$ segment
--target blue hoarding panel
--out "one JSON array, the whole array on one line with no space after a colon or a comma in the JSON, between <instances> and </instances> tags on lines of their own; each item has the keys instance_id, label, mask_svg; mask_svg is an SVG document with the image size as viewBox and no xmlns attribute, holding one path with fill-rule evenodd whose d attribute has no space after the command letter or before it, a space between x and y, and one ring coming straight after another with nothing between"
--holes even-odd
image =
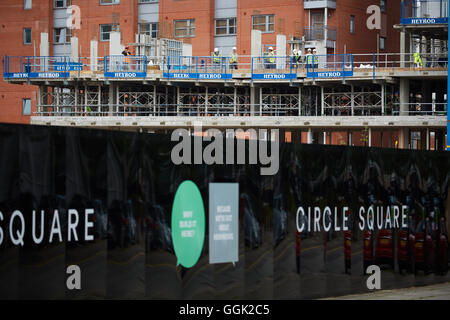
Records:
<instances>
[{"instance_id":1,"label":"blue hoarding panel","mask_svg":"<svg viewBox=\"0 0 450 320\"><path fill-rule=\"evenodd\" d=\"M255 80L292 80L297 78L297 75L293 73L273 73L265 74L263 73L259 74L257 73L255 74L256 73L252 74L252 79Z\"/></svg>"},{"instance_id":2,"label":"blue hoarding panel","mask_svg":"<svg viewBox=\"0 0 450 320\"><path fill-rule=\"evenodd\" d=\"M144 72L105 72L104 75L109 78L144 78L146 77L146 73Z\"/></svg>"}]
</instances>

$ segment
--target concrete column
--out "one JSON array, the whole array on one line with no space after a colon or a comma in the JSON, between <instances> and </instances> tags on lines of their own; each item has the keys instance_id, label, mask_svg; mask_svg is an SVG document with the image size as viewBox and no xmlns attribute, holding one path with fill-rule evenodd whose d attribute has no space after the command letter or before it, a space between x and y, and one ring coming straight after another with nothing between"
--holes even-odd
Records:
<instances>
[{"instance_id":1,"label":"concrete column","mask_svg":"<svg viewBox=\"0 0 450 320\"><path fill-rule=\"evenodd\" d=\"M98 109L97 109L99 114L100 114L102 106L101 107L102 94L101 87L99 84L98 89Z\"/></svg>"},{"instance_id":2,"label":"concrete column","mask_svg":"<svg viewBox=\"0 0 450 320\"><path fill-rule=\"evenodd\" d=\"M74 111L77 111L78 109L78 101L79 89L78 85L75 85L74 92L74 100L75 98L74 107Z\"/></svg>"},{"instance_id":3,"label":"concrete column","mask_svg":"<svg viewBox=\"0 0 450 320\"><path fill-rule=\"evenodd\" d=\"M120 93L120 89L119 85L115 85L115 100L116 110L115 110L117 114L120 110L119 111ZM125 111L125 107L123 107L124 112ZM125 112L122 114L125 115Z\"/></svg>"},{"instance_id":4,"label":"concrete column","mask_svg":"<svg viewBox=\"0 0 450 320\"><path fill-rule=\"evenodd\" d=\"M88 88L85 84L84 89L84 99L85 101L84 106L84 110L83 110L85 114L87 112L88 98Z\"/></svg>"},{"instance_id":5,"label":"concrete column","mask_svg":"<svg viewBox=\"0 0 450 320\"><path fill-rule=\"evenodd\" d=\"M48 33L41 33L40 36L40 56L49 56L49 46Z\"/></svg>"},{"instance_id":6,"label":"concrete column","mask_svg":"<svg viewBox=\"0 0 450 320\"><path fill-rule=\"evenodd\" d=\"M261 46L262 40L262 34L260 30L252 30L251 33L251 56L253 57L257 57L261 56L262 50L262 44Z\"/></svg>"},{"instance_id":7,"label":"concrete column","mask_svg":"<svg viewBox=\"0 0 450 320\"><path fill-rule=\"evenodd\" d=\"M352 146L353 145L352 136L352 131L347 131L347 136L348 146Z\"/></svg>"},{"instance_id":8,"label":"concrete column","mask_svg":"<svg viewBox=\"0 0 450 320\"><path fill-rule=\"evenodd\" d=\"M261 86L259 89L259 115L262 116L263 104L263 89Z\"/></svg>"},{"instance_id":9,"label":"concrete column","mask_svg":"<svg viewBox=\"0 0 450 320\"><path fill-rule=\"evenodd\" d=\"M108 103L109 105L109 115L113 115L112 114L114 111L114 86L111 82L109 85Z\"/></svg>"},{"instance_id":10,"label":"concrete column","mask_svg":"<svg viewBox=\"0 0 450 320\"><path fill-rule=\"evenodd\" d=\"M280 57L284 57L287 56L286 51L286 36L281 34L278 34L276 37L276 56ZM285 67L285 61L282 59L277 59L276 63L277 67L277 69L284 69Z\"/></svg>"},{"instance_id":11,"label":"concrete column","mask_svg":"<svg viewBox=\"0 0 450 320\"><path fill-rule=\"evenodd\" d=\"M42 112L44 110L40 109L43 107L41 107L42 103L42 95L43 89L42 91L42 86L38 86L38 90L37 105L37 110L38 114Z\"/></svg>"},{"instance_id":12,"label":"concrete column","mask_svg":"<svg viewBox=\"0 0 450 320\"><path fill-rule=\"evenodd\" d=\"M408 115L409 107L409 98L410 90L409 79L401 78L400 79L399 97L400 103L400 115Z\"/></svg>"},{"instance_id":13,"label":"concrete column","mask_svg":"<svg viewBox=\"0 0 450 320\"><path fill-rule=\"evenodd\" d=\"M236 116L237 110L237 88L238 87L234 86L233 104L234 105L233 114L235 116Z\"/></svg>"},{"instance_id":14,"label":"concrete column","mask_svg":"<svg viewBox=\"0 0 450 320\"><path fill-rule=\"evenodd\" d=\"M354 113L355 100L354 97L354 86L353 84L349 87L351 87L351 114L353 117Z\"/></svg>"},{"instance_id":15,"label":"concrete column","mask_svg":"<svg viewBox=\"0 0 450 320\"><path fill-rule=\"evenodd\" d=\"M385 85L383 82L381 85L381 115L384 115L385 111Z\"/></svg>"},{"instance_id":16,"label":"concrete column","mask_svg":"<svg viewBox=\"0 0 450 320\"><path fill-rule=\"evenodd\" d=\"M79 46L78 37L71 37L71 57L73 61L77 62L79 59Z\"/></svg>"},{"instance_id":17,"label":"concrete column","mask_svg":"<svg viewBox=\"0 0 450 320\"><path fill-rule=\"evenodd\" d=\"M256 89L253 85L251 88L250 86L250 115L253 116L255 111L256 99Z\"/></svg>"},{"instance_id":18,"label":"concrete column","mask_svg":"<svg viewBox=\"0 0 450 320\"><path fill-rule=\"evenodd\" d=\"M302 108L302 88L303 87L299 86L298 91L298 116L301 116L302 114L301 110Z\"/></svg>"},{"instance_id":19,"label":"concrete column","mask_svg":"<svg viewBox=\"0 0 450 320\"><path fill-rule=\"evenodd\" d=\"M180 87L177 87L176 94L177 113L177 116L179 116L180 110ZM206 94L205 107L205 111L207 114L207 110L208 98L207 100L208 94L208 89L206 86Z\"/></svg>"},{"instance_id":20,"label":"concrete column","mask_svg":"<svg viewBox=\"0 0 450 320\"><path fill-rule=\"evenodd\" d=\"M327 25L328 13L328 9L329 8L325 7L324 18L324 38L325 46L326 48L326 44L328 36L327 27L328 27Z\"/></svg>"},{"instance_id":21,"label":"concrete column","mask_svg":"<svg viewBox=\"0 0 450 320\"><path fill-rule=\"evenodd\" d=\"M427 128L425 134L426 132L426 150L430 150L430 133L429 128Z\"/></svg>"},{"instance_id":22,"label":"concrete column","mask_svg":"<svg viewBox=\"0 0 450 320\"><path fill-rule=\"evenodd\" d=\"M153 88L153 114L155 117L156 113L156 108L157 98L156 85L154 85Z\"/></svg>"},{"instance_id":23,"label":"concrete column","mask_svg":"<svg viewBox=\"0 0 450 320\"><path fill-rule=\"evenodd\" d=\"M400 34L400 52L401 56L400 63L400 67L405 68L403 67L408 67L408 64L405 63L405 60L408 60L407 54L410 53L410 46L411 46L410 42L410 38L409 34L405 31L401 31Z\"/></svg>"},{"instance_id":24,"label":"concrete column","mask_svg":"<svg viewBox=\"0 0 450 320\"><path fill-rule=\"evenodd\" d=\"M94 40L90 41L90 70L93 71L97 71L98 69L98 41Z\"/></svg>"},{"instance_id":25,"label":"concrete column","mask_svg":"<svg viewBox=\"0 0 450 320\"><path fill-rule=\"evenodd\" d=\"M113 31L115 32L110 32L109 51L109 55L121 55L121 53L123 50L121 43L121 36L120 32L117 32Z\"/></svg>"},{"instance_id":26,"label":"concrete column","mask_svg":"<svg viewBox=\"0 0 450 320\"><path fill-rule=\"evenodd\" d=\"M312 142L313 138L313 134L311 130L311 128L309 128L307 134L307 144L312 144L313 140Z\"/></svg>"},{"instance_id":27,"label":"concrete column","mask_svg":"<svg viewBox=\"0 0 450 320\"><path fill-rule=\"evenodd\" d=\"M369 126L368 131L368 147L371 147L372 145L372 130Z\"/></svg>"},{"instance_id":28,"label":"concrete column","mask_svg":"<svg viewBox=\"0 0 450 320\"><path fill-rule=\"evenodd\" d=\"M324 93L324 88L323 86L319 87L321 88L321 115L324 116L325 114L325 108Z\"/></svg>"}]
</instances>

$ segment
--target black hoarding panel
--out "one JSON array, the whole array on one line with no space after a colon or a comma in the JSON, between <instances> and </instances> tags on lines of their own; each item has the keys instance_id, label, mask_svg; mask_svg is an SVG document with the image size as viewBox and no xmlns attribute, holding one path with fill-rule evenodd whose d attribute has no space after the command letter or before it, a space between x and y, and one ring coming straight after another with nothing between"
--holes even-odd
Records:
<instances>
[{"instance_id":1,"label":"black hoarding panel","mask_svg":"<svg viewBox=\"0 0 450 320\"><path fill-rule=\"evenodd\" d=\"M171 153L175 144L168 135L130 133L80 129L13 125L0 125L0 298L76 299L80 298L187 299L285 299L314 298L368 292L366 268L374 264L382 269L382 289L405 287L448 281L448 242L450 157L444 152L436 152L279 143L279 169L275 175L261 176L261 166L253 164L173 164ZM236 263L209 264L209 184L215 182L239 183L238 259ZM198 260L190 269L182 266L175 253L172 232L172 207L178 187L187 179L195 183L201 195L205 211L205 235ZM72 289L76 281L66 271L69 266L78 266L82 272L80 289ZM202 153L209 143L193 137L192 144L199 141ZM251 144L247 141L245 146L248 155Z\"/></svg>"}]
</instances>

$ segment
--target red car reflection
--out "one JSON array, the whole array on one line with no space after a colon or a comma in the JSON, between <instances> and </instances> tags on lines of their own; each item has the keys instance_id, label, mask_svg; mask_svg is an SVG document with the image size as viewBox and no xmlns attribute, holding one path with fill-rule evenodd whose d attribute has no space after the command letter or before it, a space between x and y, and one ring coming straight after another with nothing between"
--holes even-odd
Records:
<instances>
[{"instance_id":1,"label":"red car reflection","mask_svg":"<svg viewBox=\"0 0 450 320\"><path fill-rule=\"evenodd\" d=\"M375 256L376 264L389 264L394 269L394 250L393 233L391 229L383 229L378 232L377 242L376 245Z\"/></svg>"},{"instance_id":2,"label":"red car reflection","mask_svg":"<svg viewBox=\"0 0 450 320\"><path fill-rule=\"evenodd\" d=\"M367 267L373 264L373 245L372 232L368 230L364 232L364 236L363 257L363 274L365 274Z\"/></svg>"}]
</instances>

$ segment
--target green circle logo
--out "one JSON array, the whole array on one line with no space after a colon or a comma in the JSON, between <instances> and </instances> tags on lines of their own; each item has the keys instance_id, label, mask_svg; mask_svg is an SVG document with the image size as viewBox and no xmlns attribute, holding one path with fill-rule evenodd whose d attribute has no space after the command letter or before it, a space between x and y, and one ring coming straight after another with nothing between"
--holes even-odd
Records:
<instances>
[{"instance_id":1,"label":"green circle logo","mask_svg":"<svg viewBox=\"0 0 450 320\"><path fill-rule=\"evenodd\" d=\"M173 243L175 254L177 258L177 267L180 263L183 267L189 268L195 265L200 257L203 246L205 235L205 215L204 206L201 194L198 188L194 182L187 180L180 184L176 192L173 204L171 222Z\"/></svg>"}]
</instances>

